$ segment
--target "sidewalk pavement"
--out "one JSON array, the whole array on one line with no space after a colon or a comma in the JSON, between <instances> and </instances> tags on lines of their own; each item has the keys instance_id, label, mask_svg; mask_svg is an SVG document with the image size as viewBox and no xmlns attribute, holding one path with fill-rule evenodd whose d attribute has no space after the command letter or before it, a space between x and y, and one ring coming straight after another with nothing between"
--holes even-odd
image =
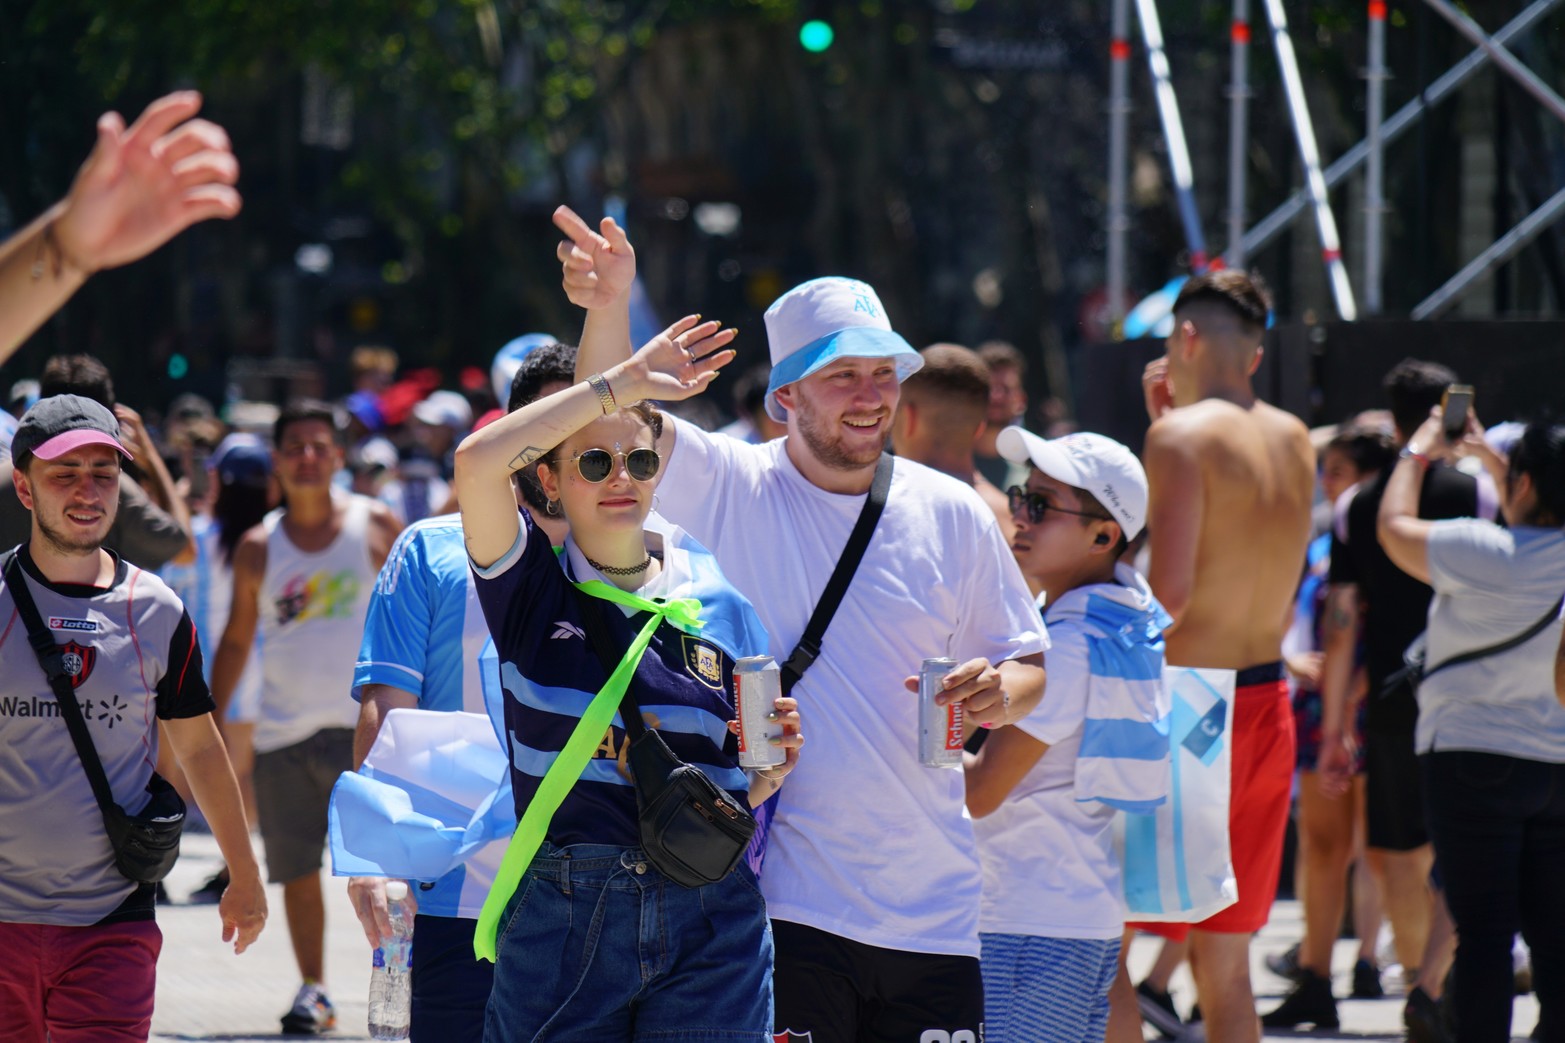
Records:
<instances>
[{"instance_id":1,"label":"sidewalk pavement","mask_svg":"<svg viewBox=\"0 0 1565 1043\"><path fill-rule=\"evenodd\" d=\"M157 1041L237 1041L278 1039L281 1015L286 1011L299 984L278 887L268 887L269 921L259 941L240 957L222 943L216 906L160 906L157 918L164 934L152 1038ZM368 946L348 904L344 879L327 877L327 986L338 1013L338 1028L328 1038L339 1040L365 1040L370 957ZM1270 1032L1266 1040L1402 1040L1400 995L1376 1001L1343 1000L1339 1004L1342 1030L1322 1033ZM1280 901L1252 949L1254 985L1260 1010L1273 1008L1289 985L1263 968L1263 956L1286 949L1300 936L1300 908L1295 901ZM181 858L165 884L179 904L220 866L216 844L208 834L186 834ZM1334 957L1334 987L1338 995L1347 995L1356 942L1340 942ZM1538 1005L1531 995L1517 999L1513 1028L1515 1038L1523 1041L1535 1023ZM1159 942L1141 937L1132 948L1131 967L1138 975L1153 961ZM1186 968L1181 968L1171 986L1180 1010L1187 1010L1195 995Z\"/></svg>"}]
</instances>

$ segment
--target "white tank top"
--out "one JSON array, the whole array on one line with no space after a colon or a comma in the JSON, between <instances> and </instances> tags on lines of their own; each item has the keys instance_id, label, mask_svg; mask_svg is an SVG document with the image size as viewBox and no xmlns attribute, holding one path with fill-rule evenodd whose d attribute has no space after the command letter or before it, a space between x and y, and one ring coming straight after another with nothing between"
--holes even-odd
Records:
<instances>
[{"instance_id":1,"label":"white tank top","mask_svg":"<svg viewBox=\"0 0 1565 1043\"><path fill-rule=\"evenodd\" d=\"M259 628L263 646L261 707L254 738L256 752L268 752L300 742L324 728L354 728L360 708L351 697L352 677L376 574L367 538L373 499L350 493L340 532L327 549L314 553L301 552L284 533L281 508L268 514L262 523L267 533L267 564L260 591Z\"/></svg>"}]
</instances>

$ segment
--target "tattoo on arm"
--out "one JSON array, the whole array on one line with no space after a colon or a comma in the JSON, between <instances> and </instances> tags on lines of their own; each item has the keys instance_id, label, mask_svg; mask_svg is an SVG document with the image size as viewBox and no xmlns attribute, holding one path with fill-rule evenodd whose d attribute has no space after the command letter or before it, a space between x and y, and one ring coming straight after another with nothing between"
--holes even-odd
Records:
<instances>
[{"instance_id":1,"label":"tattoo on arm","mask_svg":"<svg viewBox=\"0 0 1565 1043\"><path fill-rule=\"evenodd\" d=\"M512 471L518 471L533 463L545 455L545 450L533 446L529 446L511 460L508 465Z\"/></svg>"}]
</instances>

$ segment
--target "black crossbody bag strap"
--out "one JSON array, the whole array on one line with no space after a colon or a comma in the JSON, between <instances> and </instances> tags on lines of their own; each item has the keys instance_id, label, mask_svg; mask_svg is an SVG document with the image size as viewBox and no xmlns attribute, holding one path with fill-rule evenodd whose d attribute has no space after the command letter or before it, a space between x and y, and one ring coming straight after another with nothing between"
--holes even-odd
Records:
<instances>
[{"instance_id":1,"label":"black crossbody bag strap","mask_svg":"<svg viewBox=\"0 0 1565 1043\"><path fill-rule=\"evenodd\" d=\"M1423 680L1446 668L1504 653L1527 642L1551 625L1558 617L1565 604L1565 594L1561 599L1541 618L1524 632L1500 643L1454 656L1424 671Z\"/></svg>"},{"instance_id":2,"label":"black crossbody bag strap","mask_svg":"<svg viewBox=\"0 0 1565 1043\"><path fill-rule=\"evenodd\" d=\"M887 500L893 472L894 456L884 452L879 459L867 498L842 554L801 637L789 656L781 665L781 691L786 696L820 655L824 635L846 592L871 539Z\"/></svg>"},{"instance_id":3,"label":"black crossbody bag strap","mask_svg":"<svg viewBox=\"0 0 1565 1043\"><path fill-rule=\"evenodd\" d=\"M108 826L113 813L119 810L113 798L112 791L65 670L63 653L42 621L20 565L18 552L14 549L5 556L3 568L4 580L19 614L28 632L28 639L56 697L61 713L90 783L95 798Z\"/></svg>"}]
</instances>

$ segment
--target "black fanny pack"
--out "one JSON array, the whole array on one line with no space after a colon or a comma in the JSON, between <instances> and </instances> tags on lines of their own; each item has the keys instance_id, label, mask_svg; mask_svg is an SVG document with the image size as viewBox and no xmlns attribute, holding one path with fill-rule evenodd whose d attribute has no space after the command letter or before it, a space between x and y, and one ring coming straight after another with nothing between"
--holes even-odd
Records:
<instances>
[{"instance_id":1,"label":"black fanny pack","mask_svg":"<svg viewBox=\"0 0 1565 1043\"><path fill-rule=\"evenodd\" d=\"M3 567L4 580L27 630L29 641L50 684L98 804L119 872L131 881L154 884L167 876L177 859L187 805L169 782L153 771L147 787L150 799L140 813L130 816L116 802L65 669L63 652L43 623L22 572L15 549L6 556Z\"/></svg>"},{"instance_id":2,"label":"black fanny pack","mask_svg":"<svg viewBox=\"0 0 1565 1043\"><path fill-rule=\"evenodd\" d=\"M712 781L700 768L680 761L656 731L646 728L634 692L634 674L621 702L620 710L630 744L627 758L637 798L639 834L642 848L653 865L671 880L690 889L721 881L737 866L758 826L750 811ZM619 666L601 613L600 600L575 588L583 613L586 636L609 676Z\"/></svg>"},{"instance_id":3,"label":"black fanny pack","mask_svg":"<svg viewBox=\"0 0 1565 1043\"><path fill-rule=\"evenodd\" d=\"M1545 630L1556 621L1565 605L1564 595L1543 616L1521 633L1501 642L1453 656L1431 667L1426 667L1427 653L1427 632L1420 634L1404 653L1404 666L1388 676L1379 694L1382 697L1392 694L1404 686L1416 695L1419 685L1428 678L1450 667L1472 662L1500 654L1522 645Z\"/></svg>"}]
</instances>

